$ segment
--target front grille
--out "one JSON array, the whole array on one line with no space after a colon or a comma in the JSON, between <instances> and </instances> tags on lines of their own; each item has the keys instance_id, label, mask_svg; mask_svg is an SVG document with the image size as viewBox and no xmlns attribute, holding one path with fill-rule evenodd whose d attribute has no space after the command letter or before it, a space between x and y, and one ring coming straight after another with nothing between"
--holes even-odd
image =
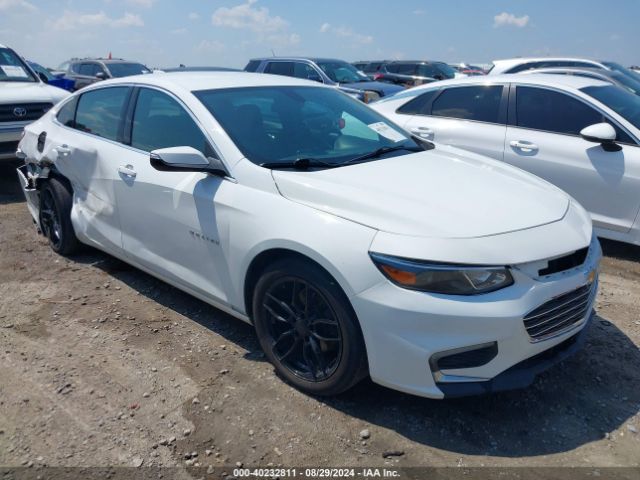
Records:
<instances>
[{"instance_id":1,"label":"front grille","mask_svg":"<svg viewBox=\"0 0 640 480\"><path fill-rule=\"evenodd\" d=\"M548 261L547 268L539 270L539 275L544 276L568 270L574 268L583 264L587 256L589 248L587 247L568 255Z\"/></svg>"},{"instance_id":2,"label":"front grille","mask_svg":"<svg viewBox=\"0 0 640 480\"><path fill-rule=\"evenodd\" d=\"M524 317L524 324L527 331L532 340L539 341L550 337L570 328L584 319L589 312L591 302L596 291L596 287L597 281L562 295L547 302L534 310Z\"/></svg>"},{"instance_id":3,"label":"front grille","mask_svg":"<svg viewBox=\"0 0 640 480\"><path fill-rule=\"evenodd\" d=\"M0 122L32 121L38 119L53 106L51 103L18 103L14 104L8 104L0 105Z\"/></svg>"},{"instance_id":4,"label":"front grille","mask_svg":"<svg viewBox=\"0 0 640 480\"><path fill-rule=\"evenodd\" d=\"M19 141L10 141L8 142L0 142L0 154L15 154L16 151L18 146Z\"/></svg>"}]
</instances>

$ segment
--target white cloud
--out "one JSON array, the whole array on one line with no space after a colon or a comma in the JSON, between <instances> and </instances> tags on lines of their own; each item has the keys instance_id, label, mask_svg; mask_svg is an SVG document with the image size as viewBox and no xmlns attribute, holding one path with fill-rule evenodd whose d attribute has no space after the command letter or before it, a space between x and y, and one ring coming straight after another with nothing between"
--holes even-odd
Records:
<instances>
[{"instance_id":1,"label":"white cloud","mask_svg":"<svg viewBox=\"0 0 640 480\"><path fill-rule=\"evenodd\" d=\"M289 34L275 34L266 36L266 41L270 43L268 44L273 47L287 47L296 45L300 43L301 39L300 35L293 33Z\"/></svg>"},{"instance_id":2,"label":"white cloud","mask_svg":"<svg viewBox=\"0 0 640 480\"><path fill-rule=\"evenodd\" d=\"M505 26L514 26L520 28L526 27L529 22L530 18L527 14L519 17L511 13L503 12L494 17L494 28Z\"/></svg>"},{"instance_id":3,"label":"white cloud","mask_svg":"<svg viewBox=\"0 0 640 480\"><path fill-rule=\"evenodd\" d=\"M260 33L269 33L281 31L288 26L288 22L279 16L271 16L267 7L254 7L258 0L247 0L247 2L230 8L226 7L220 7L212 14L212 21L213 25L239 29L248 29Z\"/></svg>"},{"instance_id":4,"label":"white cloud","mask_svg":"<svg viewBox=\"0 0 640 480\"><path fill-rule=\"evenodd\" d=\"M225 44L219 41L215 40L211 41L207 40L202 40L196 48L200 51L210 53L219 53L223 52L226 48Z\"/></svg>"},{"instance_id":5,"label":"white cloud","mask_svg":"<svg viewBox=\"0 0 640 480\"><path fill-rule=\"evenodd\" d=\"M140 16L136 14L126 13L120 18L114 18L110 17L102 11L95 13L82 13L71 11L65 11L61 17L54 21L52 25L53 29L62 31L78 29L78 28L96 26L104 26L112 28L140 27L144 26L144 22Z\"/></svg>"},{"instance_id":6,"label":"white cloud","mask_svg":"<svg viewBox=\"0 0 640 480\"><path fill-rule=\"evenodd\" d=\"M135 7L150 8L152 7L156 0L126 0L126 3Z\"/></svg>"},{"instance_id":7,"label":"white cloud","mask_svg":"<svg viewBox=\"0 0 640 480\"><path fill-rule=\"evenodd\" d=\"M412 14L416 16L421 16L426 14L427 13L426 10L422 9L417 9L413 11Z\"/></svg>"},{"instance_id":8,"label":"white cloud","mask_svg":"<svg viewBox=\"0 0 640 480\"><path fill-rule=\"evenodd\" d=\"M328 23L321 24L320 31L322 33L330 33L338 37L345 38L355 42L359 44L371 44L374 40L373 36L369 35L364 35L353 31L351 28L343 26L336 27L332 26Z\"/></svg>"},{"instance_id":9,"label":"white cloud","mask_svg":"<svg viewBox=\"0 0 640 480\"><path fill-rule=\"evenodd\" d=\"M0 11L17 10L23 10L32 12L37 10L37 7L25 0L0 0Z\"/></svg>"},{"instance_id":10,"label":"white cloud","mask_svg":"<svg viewBox=\"0 0 640 480\"><path fill-rule=\"evenodd\" d=\"M199 19L200 17L200 15L199 14L195 12L192 12L188 14L188 19L194 21Z\"/></svg>"}]
</instances>

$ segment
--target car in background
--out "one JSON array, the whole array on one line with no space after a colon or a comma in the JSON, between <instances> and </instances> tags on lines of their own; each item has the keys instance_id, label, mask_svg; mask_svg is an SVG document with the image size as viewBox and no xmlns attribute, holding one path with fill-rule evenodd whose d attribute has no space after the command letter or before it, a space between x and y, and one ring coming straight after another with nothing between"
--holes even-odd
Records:
<instances>
[{"instance_id":1,"label":"car in background","mask_svg":"<svg viewBox=\"0 0 640 480\"><path fill-rule=\"evenodd\" d=\"M38 119L58 102L70 94L67 91L44 83L23 58L10 48L0 44L0 160L12 159L16 157L16 150L25 126Z\"/></svg>"},{"instance_id":2,"label":"car in background","mask_svg":"<svg viewBox=\"0 0 640 480\"><path fill-rule=\"evenodd\" d=\"M441 80L465 77L447 64L443 62L421 61L394 61L389 63L384 64L377 73L373 75L374 80L391 83L405 87L411 87Z\"/></svg>"},{"instance_id":3,"label":"car in background","mask_svg":"<svg viewBox=\"0 0 640 480\"><path fill-rule=\"evenodd\" d=\"M322 58L282 57L269 57L265 58L253 59L246 65L244 71L251 72L281 75L310 80L336 87L348 94L366 103L372 102L386 96L394 94L403 89L383 82L373 81L367 76L360 72L352 65L342 60Z\"/></svg>"},{"instance_id":4,"label":"car in background","mask_svg":"<svg viewBox=\"0 0 640 480\"><path fill-rule=\"evenodd\" d=\"M442 398L486 393L530 385L538 373L575 352L586 342L597 290L601 251L587 212L564 192L530 174L482 156L416 139L372 109L332 87L284 76L215 72L147 75L107 81L80 91L28 129L19 147L26 162L18 170L30 213L56 254L69 255L83 242L109 253L254 326L257 339L281 379L312 395L337 395L369 376L379 384L425 397Z\"/></svg>"},{"instance_id":5,"label":"car in background","mask_svg":"<svg viewBox=\"0 0 640 480\"><path fill-rule=\"evenodd\" d=\"M609 82L579 76L530 74L466 78L415 88L376 103L371 106L413 134L426 139L455 146L511 164L545 179L566 191L590 212L598 235L602 237L640 245L640 101L640 97Z\"/></svg>"},{"instance_id":6,"label":"car in background","mask_svg":"<svg viewBox=\"0 0 640 480\"><path fill-rule=\"evenodd\" d=\"M166 68L154 69L153 72L157 73L194 72L237 72L242 70L232 68L212 66L189 66L181 65L178 67L172 67Z\"/></svg>"},{"instance_id":7,"label":"car in background","mask_svg":"<svg viewBox=\"0 0 640 480\"><path fill-rule=\"evenodd\" d=\"M640 66L635 65L630 67L629 68L629 69L635 72L640 73Z\"/></svg>"},{"instance_id":8,"label":"car in background","mask_svg":"<svg viewBox=\"0 0 640 480\"><path fill-rule=\"evenodd\" d=\"M615 62L607 61L597 61L588 59L576 58L566 58L558 57L556 58L518 58L499 60L494 60L490 69L487 75L496 75L510 73L519 73L528 70L546 68L564 67L567 68L595 68L612 71L616 71L626 75L636 76L636 73Z\"/></svg>"},{"instance_id":9,"label":"car in background","mask_svg":"<svg viewBox=\"0 0 640 480\"><path fill-rule=\"evenodd\" d=\"M128 61L122 59L104 58L89 58L77 59L78 58L62 63L54 73L63 72L67 78L72 78L75 82L75 89L77 90L99 81L112 78L118 78L141 74L151 73L151 69L140 63Z\"/></svg>"},{"instance_id":10,"label":"car in background","mask_svg":"<svg viewBox=\"0 0 640 480\"><path fill-rule=\"evenodd\" d=\"M385 60L380 61L363 61L353 62L352 65L360 71L366 74L371 77L378 72L383 65L391 61Z\"/></svg>"},{"instance_id":11,"label":"car in background","mask_svg":"<svg viewBox=\"0 0 640 480\"><path fill-rule=\"evenodd\" d=\"M29 65L40 78L44 82L57 87L71 92L75 90L75 81L72 79L66 78L63 74L59 76L54 76L51 71L37 63L36 62L28 61Z\"/></svg>"},{"instance_id":12,"label":"car in background","mask_svg":"<svg viewBox=\"0 0 640 480\"><path fill-rule=\"evenodd\" d=\"M458 72L466 76L471 76L486 75L486 71L482 67L465 63L461 63L457 64L450 64L450 66Z\"/></svg>"},{"instance_id":13,"label":"car in background","mask_svg":"<svg viewBox=\"0 0 640 480\"><path fill-rule=\"evenodd\" d=\"M632 76L615 71L593 68L566 68L556 67L522 71L521 74L547 74L570 75L579 76L606 81L624 88L637 95L640 95L640 76L637 79Z\"/></svg>"}]
</instances>

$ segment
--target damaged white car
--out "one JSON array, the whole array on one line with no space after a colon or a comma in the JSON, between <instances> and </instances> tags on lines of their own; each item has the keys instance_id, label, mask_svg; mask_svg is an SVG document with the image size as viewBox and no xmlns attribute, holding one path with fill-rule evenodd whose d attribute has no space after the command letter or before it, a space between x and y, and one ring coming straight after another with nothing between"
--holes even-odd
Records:
<instances>
[{"instance_id":1,"label":"damaged white car","mask_svg":"<svg viewBox=\"0 0 640 480\"><path fill-rule=\"evenodd\" d=\"M18 152L27 162L18 171L34 220L57 253L72 254L81 242L97 247L255 326L260 344L283 379L311 394L332 395L347 390L368 374L376 382L405 392L435 398L483 393L529 385L538 373L581 347L591 316L601 252L586 211L561 190L521 170L456 148L437 145L413 137L365 105L332 88L293 78L232 72L163 74L106 81L76 93L27 129Z\"/></svg>"}]
</instances>

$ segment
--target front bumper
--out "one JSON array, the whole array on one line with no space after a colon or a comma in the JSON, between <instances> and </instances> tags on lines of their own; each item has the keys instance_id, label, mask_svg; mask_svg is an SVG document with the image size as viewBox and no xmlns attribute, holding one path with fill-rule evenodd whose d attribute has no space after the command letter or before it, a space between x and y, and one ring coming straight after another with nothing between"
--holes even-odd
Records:
<instances>
[{"instance_id":1,"label":"front bumper","mask_svg":"<svg viewBox=\"0 0 640 480\"><path fill-rule=\"evenodd\" d=\"M24 128L30 122L13 122L0 125L0 160L11 159L16 159L16 150Z\"/></svg>"},{"instance_id":2,"label":"front bumper","mask_svg":"<svg viewBox=\"0 0 640 480\"><path fill-rule=\"evenodd\" d=\"M551 366L554 362L540 359L554 348L583 331L588 323L597 289L597 280L594 276L599 264L601 253L599 243L594 239L585 262L579 267L543 278L532 278L530 274L517 268L512 270L515 282L512 286L496 292L470 297L458 297L431 294L403 289L385 281L350 299L359 318L366 344L370 374L374 382L408 393L433 398L476 394L526 386L543 370ZM530 312L558 296L585 286L594 282L584 316L552 337L539 342L532 339L527 332L523 319ZM433 359L438 356L483 345L497 346L497 354L483 364L464 368L435 369ZM577 342L577 346L569 351L568 355L580 346L581 342Z\"/></svg>"}]
</instances>

